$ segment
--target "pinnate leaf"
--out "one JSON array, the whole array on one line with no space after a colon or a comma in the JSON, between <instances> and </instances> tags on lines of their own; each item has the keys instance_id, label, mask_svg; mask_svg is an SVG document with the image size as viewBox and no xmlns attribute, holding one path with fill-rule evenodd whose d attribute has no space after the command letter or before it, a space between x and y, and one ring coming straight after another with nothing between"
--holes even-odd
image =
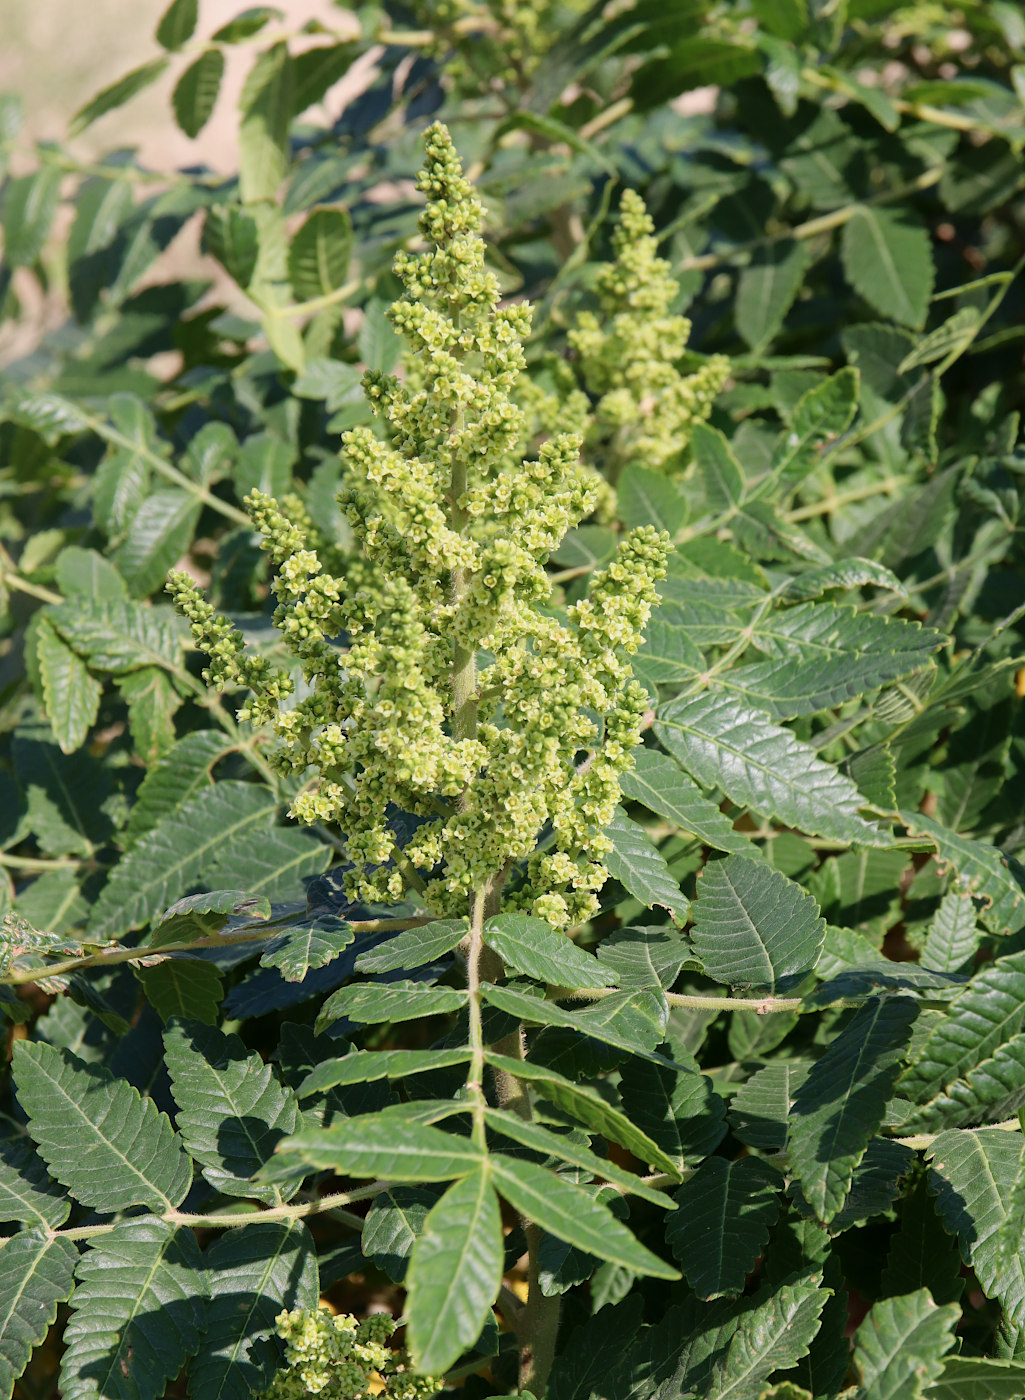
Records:
<instances>
[{"instance_id":1,"label":"pinnate leaf","mask_svg":"<svg viewBox=\"0 0 1025 1400\"><path fill-rule=\"evenodd\" d=\"M269 830L275 813L275 799L265 787L227 780L219 785L202 787L187 802L144 834L114 868L91 913L90 932L110 937L144 925L182 894L218 856L223 858L225 846L257 827Z\"/></svg>"},{"instance_id":2,"label":"pinnate leaf","mask_svg":"<svg viewBox=\"0 0 1025 1400\"><path fill-rule=\"evenodd\" d=\"M190 1367L190 1393L198 1400L250 1400L262 1391L281 1364L279 1348L265 1344L275 1331L275 1318L284 1309L317 1308L319 1295L317 1262L313 1240L302 1222L257 1221L241 1229L226 1231L204 1254L211 1294L206 1327L197 1356Z\"/></svg>"},{"instance_id":3,"label":"pinnate leaf","mask_svg":"<svg viewBox=\"0 0 1025 1400\"><path fill-rule=\"evenodd\" d=\"M183 72L173 92L172 104L177 124L186 135L193 139L199 135L212 115L219 93L225 65L224 57L219 49L211 48L201 53Z\"/></svg>"},{"instance_id":4,"label":"pinnate leaf","mask_svg":"<svg viewBox=\"0 0 1025 1400\"><path fill-rule=\"evenodd\" d=\"M34 1348L42 1343L56 1318L58 1304L65 1302L72 1293L78 1253L72 1242L59 1236L51 1236L33 1231L20 1234L6 1242L0 1253L0 1397L9 1400L16 1381L24 1371Z\"/></svg>"},{"instance_id":5,"label":"pinnate leaf","mask_svg":"<svg viewBox=\"0 0 1025 1400\"><path fill-rule=\"evenodd\" d=\"M225 1035L217 1028L194 1022L177 1021L165 1033L166 1061L178 1110L177 1123L190 1154L200 1163L205 1177L215 1189L227 1195L253 1198L277 1205L282 1195L275 1186L249 1180L271 1158L277 1144L296 1130L302 1118L293 1092L275 1080L272 1069L256 1053L248 1054L238 1037ZM299 1188L300 1177L284 1193L286 1197Z\"/></svg>"},{"instance_id":6,"label":"pinnate leaf","mask_svg":"<svg viewBox=\"0 0 1025 1400\"><path fill-rule=\"evenodd\" d=\"M206 1285L202 1259L194 1233L157 1219L145 1218L123 1221L93 1243L78 1266L78 1284L72 1300L72 1314L65 1332L65 1347L61 1369L61 1395L69 1400L128 1400L163 1395L168 1382L176 1377L187 1357L196 1351L203 1326Z\"/></svg>"},{"instance_id":7,"label":"pinnate leaf","mask_svg":"<svg viewBox=\"0 0 1025 1400\"><path fill-rule=\"evenodd\" d=\"M863 800L854 785L835 768L819 759L813 750L759 712L739 705L733 697L711 693L672 701L660 709L653 729L662 744L707 788L721 788L733 802L774 817L802 831L849 843L878 844L878 829L857 814Z\"/></svg>"},{"instance_id":8,"label":"pinnate leaf","mask_svg":"<svg viewBox=\"0 0 1025 1400\"><path fill-rule=\"evenodd\" d=\"M489 1052L488 1061L493 1067L533 1085L537 1096L550 1102L590 1129L625 1148L649 1166L673 1173L677 1172L677 1164L656 1140L589 1086L577 1084L548 1067Z\"/></svg>"},{"instance_id":9,"label":"pinnate leaf","mask_svg":"<svg viewBox=\"0 0 1025 1400\"><path fill-rule=\"evenodd\" d=\"M745 835L735 830L732 823L712 800L666 755L651 749L641 749L636 753L634 767L621 778L621 788L624 796L643 803L652 812L675 824L684 832L690 832L704 844L723 851L757 856L757 848Z\"/></svg>"},{"instance_id":10,"label":"pinnate leaf","mask_svg":"<svg viewBox=\"0 0 1025 1400\"><path fill-rule=\"evenodd\" d=\"M261 958L261 967L277 967L286 981L301 982L310 971L326 966L344 951L353 941L355 933L351 926L343 921L329 916L289 930L274 941Z\"/></svg>"},{"instance_id":11,"label":"pinnate leaf","mask_svg":"<svg viewBox=\"0 0 1025 1400\"><path fill-rule=\"evenodd\" d=\"M421 1373L442 1374L477 1340L500 1288L503 1270L504 1247L499 1204L485 1163L451 1185L427 1216L413 1249L406 1278L409 1343L415 1367Z\"/></svg>"},{"instance_id":12,"label":"pinnate leaf","mask_svg":"<svg viewBox=\"0 0 1025 1400\"><path fill-rule=\"evenodd\" d=\"M43 615L36 630L36 659L42 686L44 707L55 737L63 753L70 753L82 745L97 716L103 687L101 682L91 674L84 660L67 645Z\"/></svg>"},{"instance_id":13,"label":"pinnate leaf","mask_svg":"<svg viewBox=\"0 0 1025 1400\"><path fill-rule=\"evenodd\" d=\"M355 966L358 972L379 974L399 970L413 970L430 964L443 957L457 947L467 933L466 920L451 920L431 923L422 927L406 930L374 948L358 955Z\"/></svg>"},{"instance_id":14,"label":"pinnate leaf","mask_svg":"<svg viewBox=\"0 0 1025 1400\"><path fill-rule=\"evenodd\" d=\"M14 1067L19 1102L28 1116L31 1133L50 1172L83 1204L108 1213L139 1204L158 1211L171 1210L182 1203L191 1182L191 1166L167 1117L126 1081L117 1079L101 1066L86 1064L70 1052L41 1042L19 1042L15 1048Z\"/></svg>"},{"instance_id":15,"label":"pinnate leaf","mask_svg":"<svg viewBox=\"0 0 1025 1400\"><path fill-rule=\"evenodd\" d=\"M350 258L353 240L352 224L347 211L336 208L321 208L313 211L292 238L288 255L289 279L297 301L305 301L327 295L343 286Z\"/></svg>"},{"instance_id":16,"label":"pinnate leaf","mask_svg":"<svg viewBox=\"0 0 1025 1400\"><path fill-rule=\"evenodd\" d=\"M615 974L592 956L585 953L563 935L557 934L545 920L514 914L503 914L487 920L483 932L484 941L515 971L539 981L562 987L588 989L602 988L616 982Z\"/></svg>"},{"instance_id":17,"label":"pinnate leaf","mask_svg":"<svg viewBox=\"0 0 1025 1400\"><path fill-rule=\"evenodd\" d=\"M675 920L682 923L687 915L688 903L665 860L642 827L627 817L621 808L617 808L613 821L605 831L614 848L604 856L604 863L612 876L646 908L661 907L667 909Z\"/></svg>"},{"instance_id":18,"label":"pinnate leaf","mask_svg":"<svg viewBox=\"0 0 1025 1400\"><path fill-rule=\"evenodd\" d=\"M924 325L935 278L935 271L929 233L903 209L897 212L885 208L861 206L846 224L841 242L845 274L855 289L878 311L902 324L918 329Z\"/></svg>"},{"instance_id":19,"label":"pinnate leaf","mask_svg":"<svg viewBox=\"0 0 1025 1400\"><path fill-rule=\"evenodd\" d=\"M957 1236L963 1261L971 1266L985 1295L998 1301L1014 1327L1025 1324L1025 1242L1019 1230L1013 1249L1008 1249L1004 1231L1013 1190L1020 1169L1021 1136L994 1128L940 1132L926 1152L931 1165L930 1187L936 1194L937 1208L946 1229Z\"/></svg>"},{"instance_id":20,"label":"pinnate leaf","mask_svg":"<svg viewBox=\"0 0 1025 1400\"><path fill-rule=\"evenodd\" d=\"M921 1387L938 1377L943 1368L943 1356L954 1344L954 1330L960 1319L960 1309L955 1305L937 1306L928 1289L923 1288L899 1298L888 1298L875 1303L858 1329L855 1338L855 1363L862 1382L857 1397L872 1400L875 1396L914 1399L922 1393Z\"/></svg>"},{"instance_id":21,"label":"pinnate leaf","mask_svg":"<svg viewBox=\"0 0 1025 1400\"><path fill-rule=\"evenodd\" d=\"M580 1189L550 1170L519 1158L493 1154L489 1160L494 1183L501 1194L518 1212L559 1239L583 1251L618 1264L639 1274L671 1280L679 1277L678 1272L642 1245L609 1210Z\"/></svg>"},{"instance_id":22,"label":"pinnate leaf","mask_svg":"<svg viewBox=\"0 0 1025 1400\"><path fill-rule=\"evenodd\" d=\"M819 1287L819 1278L811 1276L781 1286L766 1299L740 1317L724 1361L713 1376L709 1387L704 1393L708 1400L758 1400L765 1380L773 1371L790 1369L806 1354L819 1327L820 1315L830 1295L829 1290Z\"/></svg>"},{"instance_id":23,"label":"pinnate leaf","mask_svg":"<svg viewBox=\"0 0 1025 1400\"><path fill-rule=\"evenodd\" d=\"M824 942L826 925L813 898L797 884L763 862L736 855L708 862L701 875L694 909L693 944L707 974L723 984L748 986L773 993L791 991L815 966Z\"/></svg>"},{"instance_id":24,"label":"pinnate leaf","mask_svg":"<svg viewBox=\"0 0 1025 1400\"><path fill-rule=\"evenodd\" d=\"M784 1181L777 1171L759 1158L743 1158L733 1161L710 1155L674 1195L678 1208L667 1224L666 1237L697 1297L705 1299L739 1295L766 1241L779 1210L779 1197Z\"/></svg>"},{"instance_id":25,"label":"pinnate leaf","mask_svg":"<svg viewBox=\"0 0 1025 1400\"><path fill-rule=\"evenodd\" d=\"M141 978L147 998L164 1023L176 1018L183 1018L211 1024L215 1023L223 991L220 974L215 964L204 960L180 957L168 957L153 967L143 970Z\"/></svg>"},{"instance_id":26,"label":"pinnate leaf","mask_svg":"<svg viewBox=\"0 0 1025 1400\"><path fill-rule=\"evenodd\" d=\"M364 1115L328 1129L302 1131L278 1144L276 1153L286 1165L294 1161L312 1170L330 1170L342 1175L388 1179L409 1182L447 1181L467 1174L480 1165L480 1151L466 1139L456 1137L433 1126L409 1122L398 1129L394 1118L378 1115Z\"/></svg>"},{"instance_id":27,"label":"pinnate leaf","mask_svg":"<svg viewBox=\"0 0 1025 1400\"><path fill-rule=\"evenodd\" d=\"M913 1000L904 996L870 1000L859 1009L797 1089L792 1110L789 1144L792 1167L806 1199L820 1221L827 1224L843 1206L855 1169L881 1123L895 1083L918 1008Z\"/></svg>"},{"instance_id":28,"label":"pinnate leaf","mask_svg":"<svg viewBox=\"0 0 1025 1400\"><path fill-rule=\"evenodd\" d=\"M28 1140L14 1137L5 1137L0 1140L0 1223L19 1222L35 1228L55 1228L64 1222L70 1213L71 1204L67 1197L50 1179L42 1163Z\"/></svg>"}]
</instances>

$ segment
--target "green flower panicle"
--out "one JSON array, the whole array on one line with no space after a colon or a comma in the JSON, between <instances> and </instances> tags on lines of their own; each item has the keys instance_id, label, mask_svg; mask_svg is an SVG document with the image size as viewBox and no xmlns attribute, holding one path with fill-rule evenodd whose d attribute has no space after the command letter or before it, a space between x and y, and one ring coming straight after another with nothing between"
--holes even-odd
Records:
<instances>
[{"instance_id":1,"label":"green flower panicle","mask_svg":"<svg viewBox=\"0 0 1025 1400\"><path fill-rule=\"evenodd\" d=\"M619 225L613 238L614 260L602 268L596 285L602 316L590 311L580 313L568 339L578 354L584 382L595 399L595 438L609 460L609 474L615 476L629 463L661 471L672 471L689 441L692 426L707 419L715 398L728 378L731 364L725 355L711 355L694 372L683 374L677 366L687 347L692 325L686 317L670 312L680 290L667 261L658 256L653 222L639 194L628 189L622 196Z\"/></svg>"},{"instance_id":2,"label":"green flower panicle","mask_svg":"<svg viewBox=\"0 0 1025 1400\"><path fill-rule=\"evenodd\" d=\"M296 662L287 674L249 655L231 624L217 617L182 574L168 585L210 661L210 683L252 689L244 714L277 732L279 766L304 778L291 814L301 821L337 824L345 838L352 898L391 902L415 889L432 915L464 915L470 899L486 891L491 907L523 909L564 928L591 917L607 873L602 861L623 772L630 766L648 702L630 670L664 572L669 537L650 526L624 534L612 563L593 575L586 594L560 614L545 565L568 531L592 514L601 494L596 473L580 462L582 411L524 461L521 448L551 411L545 397L522 392L530 306L501 303L497 280L486 266L482 208L443 125L427 131L425 163L417 184L428 200L419 222L425 249L398 254L394 268L405 290L389 314L409 346L410 372L402 378L368 373L364 386L382 431L360 426L343 435L344 484L339 499L360 553L360 567L329 572L312 546L309 520L254 491L246 503L275 569L276 622ZM422 820L401 848L389 816L396 807Z\"/></svg>"},{"instance_id":3,"label":"green flower panicle","mask_svg":"<svg viewBox=\"0 0 1025 1400\"><path fill-rule=\"evenodd\" d=\"M326 1308L285 1310L276 1317L276 1331L286 1344L286 1365L276 1373L260 1400L305 1400L316 1395L322 1400L370 1400L373 1395L382 1395L388 1400L428 1400L442 1388L441 1377L414 1374L405 1349L395 1350L386 1345L396 1326L388 1314L374 1314L360 1321L350 1314L332 1315Z\"/></svg>"}]
</instances>

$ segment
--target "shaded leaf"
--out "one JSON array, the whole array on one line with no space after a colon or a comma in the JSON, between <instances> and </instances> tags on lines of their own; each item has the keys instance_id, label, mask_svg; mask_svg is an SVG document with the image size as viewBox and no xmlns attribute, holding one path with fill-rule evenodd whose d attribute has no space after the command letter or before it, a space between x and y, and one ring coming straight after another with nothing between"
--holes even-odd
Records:
<instances>
[{"instance_id":1,"label":"shaded leaf","mask_svg":"<svg viewBox=\"0 0 1025 1400\"><path fill-rule=\"evenodd\" d=\"M728 1295L739 1295L765 1244L778 1213L783 1180L776 1170L758 1158L743 1158L733 1162L711 1155L674 1194L678 1209L667 1222L666 1237L684 1273L698 1297L706 1300Z\"/></svg>"}]
</instances>

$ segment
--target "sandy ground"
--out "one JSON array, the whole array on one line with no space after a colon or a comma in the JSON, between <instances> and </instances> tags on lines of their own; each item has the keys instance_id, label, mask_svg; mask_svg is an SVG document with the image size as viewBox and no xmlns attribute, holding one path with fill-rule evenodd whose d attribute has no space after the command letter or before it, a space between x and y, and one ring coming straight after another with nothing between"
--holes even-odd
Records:
<instances>
[{"instance_id":1,"label":"sandy ground","mask_svg":"<svg viewBox=\"0 0 1025 1400\"><path fill-rule=\"evenodd\" d=\"M168 0L0 0L0 91L18 93L24 105L27 133L39 139L62 140L72 114L99 90L161 52L152 35ZM143 162L164 170L201 159L218 169L230 170L234 164L237 95L250 59L242 50L231 54L218 105L211 122L194 142L176 128L170 108L170 93L187 60L175 59L169 72L131 103L101 119L74 142L74 151L85 158L124 145L136 146ZM287 19L280 25L269 26L265 33L295 30L315 18L346 33L353 23L348 13L328 0L274 0ZM196 39L209 34L248 6L247 0L200 0L200 18Z\"/></svg>"}]
</instances>

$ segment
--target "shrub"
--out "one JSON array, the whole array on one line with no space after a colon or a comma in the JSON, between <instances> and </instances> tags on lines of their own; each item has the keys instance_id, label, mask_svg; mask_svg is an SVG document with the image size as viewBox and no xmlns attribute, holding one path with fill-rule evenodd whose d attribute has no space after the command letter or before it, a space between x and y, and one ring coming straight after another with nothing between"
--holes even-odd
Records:
<instances>
[{"instance_id":1,"label":"shrub","mask_svg":"<svg viewBox=\"0 0 1025 1400\"><path fill-rule=\"evenodd\" d=\"M1025 29L1012 6L887 6L436 3L362 7L335 32L254 9L202 40L195 0L175 0L157 27L160 54L85 106L62 147L19 148L17 104L0 107L13 169L3 188L3 312L22 338L41 294L71 317L8 365L2 406L4 642L2 999L11 1063L0 1142L0 1384L29 1397L431 1396L436 1390L618 1400L1012 1397L1025 1392L1022 1148L1025 1022L1020 493L1020 266ZM143 170L130 150L81 160L76 135L167 73L181 130L201 136L231 48L252 54L240 102L239 175ZM162 252L200 227L206 260L176 279ZM335 114L334 84L355 72L365 86Z\"/></svg>"}]
</instances>

